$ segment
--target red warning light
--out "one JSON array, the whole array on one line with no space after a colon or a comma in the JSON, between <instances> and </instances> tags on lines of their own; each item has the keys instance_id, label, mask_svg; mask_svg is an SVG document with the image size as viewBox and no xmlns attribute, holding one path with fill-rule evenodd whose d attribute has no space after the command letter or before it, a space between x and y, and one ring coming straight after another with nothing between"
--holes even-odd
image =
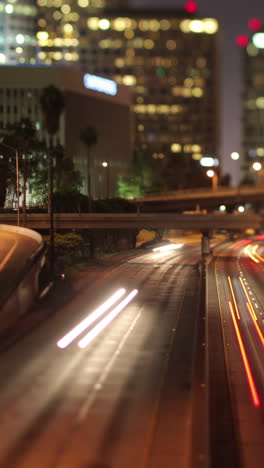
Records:
<instances>
[{"instance_id":1,"label":"red warning light","mask_svg":"<svg viewBox=\"0 0 264 468\"><path fill-rule=\"evenodd\" d=\"M189 0L191 1L187 1L185 5L185 9L188 13L192 13L196 12L198 7L196 2Z\"/></svg>"},{"instance_id":2,"label":"red warning light","mask_svg":"<svg viewBox=\"0 0 264 468\"><path fill-rule=\"evenodd\" d=\"M241 47L245 47L247 46L249 42L249 38L245 35L238 35L236 39L236 43Z\"/></svg>"},{"instance_id":3,"label":"red warning light","mask_svg":"<svg viewBox=\"0 0 264 468\"><path fill-rule=\"evenodd\" d=\"M262 22L257 18L251 18L253 19L249 20L248 24L249 28L253 31L258 31L260 30L262 26Z\"/></svg>"}]
</instances>

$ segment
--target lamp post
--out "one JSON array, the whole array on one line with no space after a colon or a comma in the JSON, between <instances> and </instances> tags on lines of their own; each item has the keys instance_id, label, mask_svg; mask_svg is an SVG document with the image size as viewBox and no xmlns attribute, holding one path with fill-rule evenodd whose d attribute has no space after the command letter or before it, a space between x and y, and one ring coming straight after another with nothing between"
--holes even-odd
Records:
<instances>
[{"instance_id":1,"label":"lamp post","mask_svg":"<svg viewBox=\"0 0 264 468\"><path fill-rule=\"evenodd\" d=\"M212 189L213 191L217 190L218 186L218 175L216 171L212 169L208 169L206 173L208 177L210 177L212 180Z\"/></svg>"},{"instance_id":2,"label":"lamp post","mask_svg":"<svg viewBox=\"0 0 264 468\"><path fill-rule=\"evenodd\" d=\"M107 194L106 198L109 198L110 182L110 177L108 176L110 176L109 172L110 168L108 162L106 161L105 160L102 164L102 165L106 170L106 196Z\"/></svg>"},{"instance_id":3,"label":"lamp post","mask_svg":"<svg viewBox=\"0 0 264 468\"><path fill-rule=\"evenodd\" d=\"M17 203L17 224L19 227L20 223L20 213L19 202L20 198L19 187L19 165L18 150L2 142L0 142L0 145L10 150L15 152L16 164L16 185Z\"/></svg>"}]
</instances>

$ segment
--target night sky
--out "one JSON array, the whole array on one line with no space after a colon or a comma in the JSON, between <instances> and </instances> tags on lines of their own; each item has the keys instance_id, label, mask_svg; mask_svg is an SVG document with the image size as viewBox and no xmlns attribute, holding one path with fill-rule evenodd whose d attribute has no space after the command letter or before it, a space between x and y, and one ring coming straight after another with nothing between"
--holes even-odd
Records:
<instances>
[{"instance_id":1,"label":"night sky","mask_svg":"<svg viewBox=\"0 0 264 468\"><path fill-rule=\"evenodd\" d=\"M232 176L232 184L235 185L239 182L240 176L237 168L239 164L231 160L230 155L232 151L240 151L241 130L240 125L241 114L240 111L240 97L241 93L240 72L240 57L241 49L236 44L235 38L240 34L251 34L248 25L248 20L257 17L264 23L263 0L197 0L198 8L198 14L202 16L213 17L217 18L221 24L223 52L222 61L222 108L221 113L222 129L221 127L222 136L221 153L223 173L229 172ZM139 7L158 7L183 8L186 0L130 0L133 5Z\"/></svg>"}]
</instances>

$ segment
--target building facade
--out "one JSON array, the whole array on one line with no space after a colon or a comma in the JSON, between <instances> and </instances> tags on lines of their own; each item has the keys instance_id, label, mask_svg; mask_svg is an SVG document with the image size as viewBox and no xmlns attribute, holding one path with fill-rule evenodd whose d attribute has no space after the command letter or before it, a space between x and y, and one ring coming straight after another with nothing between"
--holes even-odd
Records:
<instances>
[{"instance_id":1,"label":"building facade","mask_svg":"<svg viewBox=\"0 0 264 468\"><path fill-rule=\"evenodd\" d=\"M28 118L35 123L39 140L49 140L44 127L40 103L40 96L43 89L51 84L55 85L64 95L65 106L60 121L60 127L55 141L65 148L66 155L74 160L76 169L80 171L83 181L83 193L88 194L87 169L87 149L80 139L80 130L92 126L97 132L97 143L90 149L90 163L92 194L94 198L106 198L116 196L117 180L120 175L127 175L131 166L132 152L133 114L131 110L131 97L130 90L126 87L121 85L116 88L114 94L109 94L102 84L99 77L99 86L93 86L98 82L97 77L92 77L92 86L88 83L84 73L70 68L60 67L20 66L22 67L0 66L1 81L0 94L0 128L4 128L24 118Z\"/></svg>"},{"instance_id":2,"label":"building facade","mask_svg":"<svg viewBox=\"0 0 264 468\"><path fill-rule=\"evenodd\" d=\"M180 10L109 9L97 9L95 14L88 8L81 7L86 0L68 2L63 18L55 8L41 7L38 36L39 52L39 60L43 63L65 62L95 74L113 79L118 83L131 87L134 97L135 129L135 147L142 157L159 173L164 175L165 186L172 187L189 183L194 168L199 166L199 160L204 156L219 157L219 87L218 22L212 18L199 18Z\"/></svg>"},{"instance_id":3,"label":"building facade","mask_svg":"<svg viewBox=\"0 0 264 468\"><path fill-rule=\"evenodd\" d=\"M262 171L255 171L253 168L254 163L259 162L264 167L264 31L253 34L248 46L243 49L242 56L242 139L242 150L243 160L242 165L244 181L250 183L264 182Z\"/></svg>"},{"instance_id":4,"label":"building facade","mask_svg":"<svg viewBox=\"0 0 264 468\"><path fill-rule=\"evenodd\" d=\"M37 41L36 37L37 29L37 21L38 9L35 0L14 0L9 2L0 0L0 63L7 63L12 64L21 63L35 63L37 59L36 54Z\"/></svg>"}]
</instances>

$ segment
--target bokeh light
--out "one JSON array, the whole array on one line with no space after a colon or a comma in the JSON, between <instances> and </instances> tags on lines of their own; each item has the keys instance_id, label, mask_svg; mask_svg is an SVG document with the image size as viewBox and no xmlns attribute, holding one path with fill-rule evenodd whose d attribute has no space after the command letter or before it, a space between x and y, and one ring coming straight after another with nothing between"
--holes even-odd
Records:
<instances>
[{"instance_id":1,"label":"bokeh light","mask_svg":"<svg viewBox=\"0 0 264 468\"><path fill-rule=\"evenodd\" d=\"M198 10L197 9L198 7L196 2L189 0L191 1L187 1L185 5L185 10L189 13L193 13Z\"/></svg>"},{"instance_id":2,"label":"bokeh light","mask_svg":"<svg viewBox=\"0 0 264 468\"><path fill-rule=\"evenodd\" d=\"M245 47L247 46L249 42L249 38L245 35L238 35L236 39L236 43L241 47Z\"/></svg>"},{"instance_id":3,"label":"bokeh light","mask_svg":"<svg viewBox=\"0 0 264 468\"><path fill-rule=\"evenodd\" d=\"M262 22L257 18L253 18L249 20L248 24L249 28L253 31L258 31L260 30L262 26Z\"/></svg>"}]
</instances>

